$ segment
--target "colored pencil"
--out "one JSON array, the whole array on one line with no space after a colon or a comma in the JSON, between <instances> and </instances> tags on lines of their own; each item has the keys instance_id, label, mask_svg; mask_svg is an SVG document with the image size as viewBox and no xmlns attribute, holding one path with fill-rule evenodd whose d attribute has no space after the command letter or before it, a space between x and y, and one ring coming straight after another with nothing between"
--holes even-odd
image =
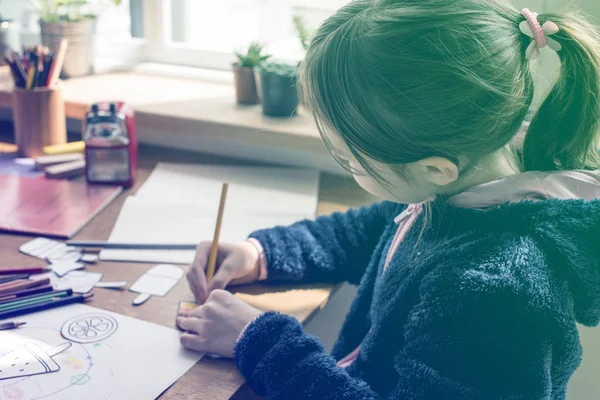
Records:
<instances>
[{"instance_id":1,"label":"colored pencil","mask_svg":"<svg viewBox=\"0 0 600 400\"><path fill-rule=\"evenodd\" d=\"M228 184L223 182L218 214L214 234L212 245L207 268L206 273L207 282L213 278L215 270L218 250L218 243L222 221L228 188Z\"/></svg>"},{"instance_id":2,"label":"colored pencil","mask_svg":"<svg viewBox=\"0 0 600 400\"><path fill-rule=\"evenodd\" d=\"M45 297L49 297L67 295L72 295L72 289L66 289L64 290L58 290L30 295L29 296L17 297L10 299L0 301L0 307L8 304L12 304L21 301L26 301L34 299L37 299Z\"/></svg>"},{"instance_id":3,"label":"colored pencil","mask_svg":"<svg viewBox=\"0 0 600 400\"><path fill-rule=\"evenodd\" d=\"M26 322L21 322L9 321L11 322L0 323L0 331L5 330L15 329L21 326L26 324Z\"/></svg>"},{"instance_id":4,"label":"colored pencil","mask_svg":"<svg viewBox=\"0 0 600 400\"><path fill-rule=\"evenodd\" d=\"M15 51L12 52L14 60L14 63L18 72L18 79L21 84L20 87L24 87L25 86L26 78L26 73L27 69L25 67L21 58Z\"/></svg>"},{"instance_id":5,"label":"colored pencil","mask_svg":"<svg viewBox=\"0 0 600 400\"><path fill-rule=\"evenodd\" d=\"M28 279L30 275L26 274L16 274L14 275L8 275L0 276L0 284L3 284L11 282L17 280L21 280Z\"/></svg>"},{"instance_id":6,"label":"colored pencil","mask_svg":"<svg viewBox=\"0 0 600 400\"><path fill-rule=\"evenodd\" d=\"M35 274L39 274L49 272L51 271L51 269L44 267L27 267L23 268L0 268L0 275L24 274L29 274L27 275Z\"/></svg>"},{"instance_id":7,"label":"colored pencil","mask_svg":"<svg viewBox=\"0 0 600 400\"><path fill-rule=\"evenodd\" d=\"M0 312L4 312L10 310L43 303L49 301L66 297L68 297L73 293L69 294L64 290L63 293L57 294L47 294L38 296L28 299L19 299L12 301L10 301L4 304L0 305Z\"/></svg>"},{"instance_id":8,"label":"colored pencil","mask_svg":"<svg viewBox=\"0 0 600 400\"><path fill-rule=\"evenodd\" d=\"M99 241L67 241L66 245L80 248L101 249L120 249L157 250L195 250L198 244L194 243L190 243L186 244L182 243L174 244L166 244L162 243L150 244L146 243L142 244L130 243L111 243Z\"/></svg>"},{"instance_id":9,"label":"colored pencil","mask_svg":"<svg viewBox=\"0 0 600 400\"><path fill-rule=\"evenodd\" d=\"M6 296L0 297L0 302L17 298L27 297L28 296L41 293L49 292L53 290L53 286L50 284L23 290L11 293L11 294Z\"/></svg>"},{"instance_id":10,"label":"colored pencil","mask_svg":"<svg viewBox=\"0 0 600 400\"><path fill-rule=\"evenodd\" d=\"M24 280L16 281L5 284L0 285L0 295L6 295L15 294L11 292L16 292L21 290L39 286L46 285L50 283L50 278L45 278L44 279Z\"/></svg>"},{"instance_id":11,"label":"colored pencil","mask_svg":"<svg viewBox=\"0 0 600 400\"><path fill-rule=\"evenodd\" d=\"M26 84L25 88L28 90L30 90L32 88L35 75L35 69L34 65L30 65L28 71Z\"/></svg>"},{"instance_id":12,"label":"colored pencil","mask_svg":"<svg viewBox=\"0 0 600 400\"><path fill-rule=\"evenodd\" d=\"M84 295L72 296L56 300L52 300L47 302L25 307L17 309L4 312L0 312L0 319L4 319L27 314L41 311L59 307L72 304L84 302L94 295L90 293Z\"/></svg>"},{"instance_id":13,"label":"colored pencil","mask_svg":"<svg viewBox=\"0 0 600 400\"><path fill-rule=\"evenodd\" d=\"M58 82L64 61L66 53L68 47L68 43L66 39L62 39L60 43L59 48L55 56L52 64L50 70L46 86L49 87L55 86Z\"/></svg>"}]
</instances>

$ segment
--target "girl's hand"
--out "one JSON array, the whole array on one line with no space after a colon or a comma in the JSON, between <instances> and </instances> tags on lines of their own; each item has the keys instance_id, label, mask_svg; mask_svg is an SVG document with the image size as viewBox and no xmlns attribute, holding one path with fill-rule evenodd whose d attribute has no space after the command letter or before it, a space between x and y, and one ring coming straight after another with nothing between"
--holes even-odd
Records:
<instances>
[{"instance_id":1,"label":"girl's hand","mask_svg":"<svg viewBox=\"0 0 600 400\"><path fill-rule=\"evenodd\" d=\"M230 293L222 290L213 290L204 304L191 311L180 314L176 321L178 327L186 331L180 336L181 344L186 348L201 352L219 355L225 357L232 358L234 346L240 334L249 322L263 312L247 304Z\"/></svg>"},{"instance_id":2,"label":"girl's hand","mask_svg":"<svg viewBox=\"0 0 600 400\"><path fill-rule=\"evenodd\" d=\"M195 258L187 274L187 279L192 292L199 303L203 303L212 291L218 289L223 289L229 284L233 285L250 283L256 281L259 275L259 255L258 251L254 245L248 242L236 243L220 243L218 246L218 252L215 270L217 270L212 280L207 283L205 272L207 268L209 256L211 250L212 242L208 241L204 241L197 246Z\"/></svg>"}]
</instances>

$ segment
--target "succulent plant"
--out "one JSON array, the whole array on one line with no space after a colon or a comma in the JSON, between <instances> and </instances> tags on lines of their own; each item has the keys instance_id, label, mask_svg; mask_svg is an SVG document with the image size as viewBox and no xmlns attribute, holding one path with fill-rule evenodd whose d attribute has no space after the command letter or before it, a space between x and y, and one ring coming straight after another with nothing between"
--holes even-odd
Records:
<instances>
[{"instance_id":1,"label":"succulent plant","mask_svg":"<svg viewBox=\"0 0 600 400\"><path fill-rule=\"evenodd\" d=\"M258 42L252 42L249 46L245 54L238 52L235 53L237 57L239 62L239 66L244 67L255 67L266 61L271 55L263 55L263 46Z\"/></svg>"},{"instance_id":2,"label":"succulent plant","mask_svg":"<svg viewBox=\"0 0 600 400\"><path fill-rule=\"evenodd\" d=\"M305 51L309 48L311 42L315 34L315 30L309 30L306 25L305 19L298 15L293 17L293 22L299 39L302 46Z\"/></svg>"},{"instance_id":3,"label":"succulent plant","mask_svg":"<svg viewBox=\"0 0 600 400\"><path fill-rule=\"evenodd\" d=\"M109 3L119 6L123 0L30 0L31 5L38 13L42 21L47 22L58 22L63 21L70 22L79 21L96 17L98 12Z\"/></svg>"},{"instance_id":4,"label":"succulent plant","mask_svg":"<svg viewBox=\"0 0 600 400\"><path fill-rule=\"evenodd\" d=\"M273 63L265 62L261 63L259 67L262 71L282 76L296 77L298 74L298 69L299 71L298 65L294 65L281 63Z\"/></svg>"}]
</instances>

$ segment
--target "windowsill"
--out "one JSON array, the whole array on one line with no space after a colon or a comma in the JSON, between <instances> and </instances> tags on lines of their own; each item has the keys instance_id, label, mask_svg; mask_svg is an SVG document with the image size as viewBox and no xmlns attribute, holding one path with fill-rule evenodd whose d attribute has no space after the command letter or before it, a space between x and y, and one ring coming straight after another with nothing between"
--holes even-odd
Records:
<instances>
[{"instance_id":1,"label":"windowsill","mask_svg":"<svg viewBox=\"0 0 600 400\"><path fill-rule=\"evenodd\" d=\"M120 69L124 72L108 72L62 82L68 119L82 120L91 104L98 101L126 101L135 108L138 135L140 142L164 146L270 162L310 167L339 174L341 170L330 157L322 143L313 120L303 109L293 118L270 118L262 115L260 106L236 106L233 83L227 83L232 73L222 72L210 72L179 67L164 67L146 64L128 72L114 66L107 69L114 71ZM0 67L0 107L11 107L12 81L7 67ZM179 77L165 76L159 72L162 67L166 72L179 69ZM195 74L210 74L198 79L192 79Z\"/></svg>"}]
</instances>

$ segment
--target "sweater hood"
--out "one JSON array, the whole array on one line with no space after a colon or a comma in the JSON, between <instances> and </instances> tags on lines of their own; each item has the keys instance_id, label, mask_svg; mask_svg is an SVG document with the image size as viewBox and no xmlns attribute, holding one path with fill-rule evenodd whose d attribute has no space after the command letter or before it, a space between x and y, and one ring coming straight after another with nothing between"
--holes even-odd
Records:
<instances>
[{"instance_id":1,"label":"sweater hood","mask_svg":"<svg viewBox=\"0 0 600 400\"><path fill-rule=\"evenodd\" d=\"M488 209L482 213L517 229L521 234L533 237L540 245L547 258L548 265L561 277L565 277L574 301L575 316L579 323L589 326L596 326L600 321L600 199L600 171L562 171L553 173L537 172L528 172L478 186L449 199L449 203L457 208ZM478 212L480 222L486 224L488 219Z\"/></svg>"}]
</instances>

